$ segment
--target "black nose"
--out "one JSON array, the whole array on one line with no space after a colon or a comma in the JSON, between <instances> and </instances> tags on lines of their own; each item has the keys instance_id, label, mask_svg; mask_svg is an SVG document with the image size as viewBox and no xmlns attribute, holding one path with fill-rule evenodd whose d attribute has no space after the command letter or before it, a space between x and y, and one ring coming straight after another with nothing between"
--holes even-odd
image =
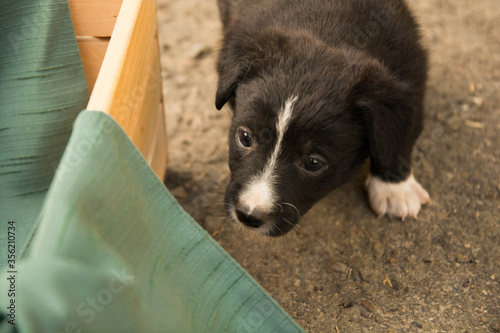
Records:
<instances>
[{"instance_id":1,"label":"black nose","mask_svg":"<svg viewBox=\"0 0 500 333\"><path fill-rule=\"evenodd\" d=\"M262 213L255 209L254 209L250 212L249 208L248 207L241 204L238 204L236 208L236 213L238 220L245 224L246 225L253 228L258 228L264 224L263 215Z\"/></svg>"}]
</instances>

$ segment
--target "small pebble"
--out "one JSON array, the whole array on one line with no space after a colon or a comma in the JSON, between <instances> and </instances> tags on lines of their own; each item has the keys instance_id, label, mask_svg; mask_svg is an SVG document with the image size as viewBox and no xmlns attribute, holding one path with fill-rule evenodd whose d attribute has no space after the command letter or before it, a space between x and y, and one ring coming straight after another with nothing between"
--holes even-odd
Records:
<instances>
[{"instance_id":1,"label":"small pebble","mask_svg":"<svg viewBox=\"0 0 500 333\"><path fill-rule=\"evenodd\" d=\"M361 303L368 311L372 313L373 312L375 311L375 307L372 303L365 301L361 301Z\"/></svg>"},{"instance_id":2,"label":"small pebble","mask_svg":"<svg viewBox=\"0 0 500 333\"><path fill-rule=\"evenodd\" d=\"M472 100L473 103L480 108L484 105L484 99L480 97L473 97Z\"/></svg>"},{"instance_id":3,"label":"small pebble","mask_svg":"<svg viewBox=\"0 0 500 333\"><path fill-rule=\"evenodd\" d=\"M471 82L469 84L469 91L472 95L474 93L476 89L474 84L475 83Z\"/></svg>"},{"instance_id":4,"label":"small pebble","mask_svg":"<svg viewBox=\"0 0 500 333\"><path fill-rule=\"evenodd\" d=\"M466 120L465 123L465 125L471 128L477 129L481 129L485 128L485 125L483 123L477 122L476 121Z\"/></svg>"},{"instance_id":5,"label":"small pebble","mask_svg":"<svg viewBox=\"0 0 500 333\"><path fill-rule=\"evenodd\" d=\"M411 323L411 325L416 327L420 329L424 328L423 327L420 323L414 321L414 322Z\"/></svg>"},{"instance_id":6,"label":"small pebble","mask_svg":"<svg viewBox=\"0 0 500 333\"><path fill-rule=\"evenodd\" d=\"M343 263L339 262L337 262L333 264L333 270L340 273L346 273L349 269L349 267Z\"/></svg>"}]
</instances>

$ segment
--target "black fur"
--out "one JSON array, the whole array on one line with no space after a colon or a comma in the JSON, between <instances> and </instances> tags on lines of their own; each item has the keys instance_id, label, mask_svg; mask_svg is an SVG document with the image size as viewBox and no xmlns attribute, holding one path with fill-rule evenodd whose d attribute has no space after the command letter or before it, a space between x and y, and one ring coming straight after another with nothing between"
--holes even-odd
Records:
<instances>
[{"instance_id":1,"label":"black fur","mask_svg":"<svg viewBox=\"0 0 500 333\"><path fill-rule=\"evenodd\" d=\"M403 0L219 0L220 13L224 28L224 38L217 65L219 79L215 105L220 110L228 101L235 110L229 136L230 147L229 164L232 176L226 192L226 204L232 207L238 203L239 191L252 176L262 170L276 139L275 124L278 111L290 95L298 96L293 113L294 117L284 139L284 149L280 157L276 187L280 202L294 204L298 212L290 205L278 205L272 215L265 217L276 225L270 235L281 235L290 230L315 202L346 181L355 173L367 157L371 157L371 173L389 182L399 182L408 178L411 150L422 129L423 101L427 70L426 54L421 46L418 28ZM242 126L249 129L258 144L253 151L244 151L236 144L236 130ZM317 175L306 172L303 167L304 159L314 153L326 160L327 168Z\"/></svg>"}]
</instances>

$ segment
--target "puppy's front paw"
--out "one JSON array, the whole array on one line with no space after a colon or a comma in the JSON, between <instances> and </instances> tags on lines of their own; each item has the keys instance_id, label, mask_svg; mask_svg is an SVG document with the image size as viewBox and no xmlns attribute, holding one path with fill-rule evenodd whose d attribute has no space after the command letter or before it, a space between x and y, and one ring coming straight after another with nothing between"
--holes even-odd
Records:
<instances>
[{"instance_id":1,"label":"puppy's front paw","mask_svg":"<svg viewBox=\"0 0 500 333\"><path fill-rule=\"evenodd\" d=\"M421 208L421 205L428 203L430 199L428 192L416 181L412 174L405 181L398 183L393 183L385 182L377 177L375 177L370 174L367 179L365 184L368 194L370 205L379 218L385 214L392 216L399 217L403 220L408 216L416 218Z\"/></svg>"}]
</instances>

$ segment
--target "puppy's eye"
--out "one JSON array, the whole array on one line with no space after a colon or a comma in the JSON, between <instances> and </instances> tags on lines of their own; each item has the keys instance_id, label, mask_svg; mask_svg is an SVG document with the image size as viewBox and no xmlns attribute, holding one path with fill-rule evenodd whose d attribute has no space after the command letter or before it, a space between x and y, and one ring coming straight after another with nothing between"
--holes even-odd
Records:
<instances>
[{"instance_id":1,"label":"puppy's eye","mask_svg":"<svg viewBox=\"0 0 500 333\"><path fill-rule=\"evenodd\" d=\"M312 173L318 173L324 169L326 168L326 163L320 159L316 157L312 156L308 156L305 160L303 166L304 169Z\"/></svg>"},{"instance_id":2,"label":"puppy's eye","mask_svg":"<svg viewBox=\"0 0 500 333\"><path fill-rule=\"evenodd\" d=\"M237 138L240 145L246 148L250 148L252 145L252 138L250 133L243 129L239 129L237 133Z\"/></svg>"}]
</instances>

